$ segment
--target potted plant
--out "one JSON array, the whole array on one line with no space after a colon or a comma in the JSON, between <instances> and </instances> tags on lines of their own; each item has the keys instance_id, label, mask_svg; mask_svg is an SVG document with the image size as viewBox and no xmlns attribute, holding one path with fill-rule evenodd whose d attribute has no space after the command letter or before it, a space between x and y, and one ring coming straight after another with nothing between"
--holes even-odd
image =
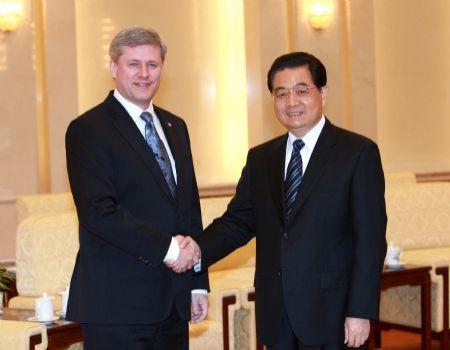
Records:
<instances>
[{"instance_id":1,"label":"potted plant","mask_svg":"<svg viewBox=\"0 0 450 350\"><path fill-rule=\"evenodd\" d=\"M3 303L3 293L8 292L6 291L10 290L10 286L15 282L15 275L3 268L0 268L0 310Z\"/></svg>"}]
</instances>

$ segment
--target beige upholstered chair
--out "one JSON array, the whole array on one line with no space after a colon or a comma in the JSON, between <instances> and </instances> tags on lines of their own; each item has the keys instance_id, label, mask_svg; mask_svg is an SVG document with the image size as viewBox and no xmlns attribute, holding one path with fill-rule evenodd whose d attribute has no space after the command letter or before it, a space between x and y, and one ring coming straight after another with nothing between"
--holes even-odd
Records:
<instances>
[{"instance_id":1,"label":"beige upholstered chair","mask_svg":"<svg viewBox=\"0 0 450 350\"><path fill-rule=\"evenodd\" d=\"M28 322L0 320L0 350L30 350L30 337L37 335L41 335L41 343L34 347L35 350L43 350L47 349L47 334L45 326L40 324Z\"/></svg>"},{"instance_id":2,"label":"beige upholstered chair","mask_svg":"<svg viewBox=\"0 0 450 350\"><path fill-rule=\"evenodd\" d=\"M16 260L17 288L19 296L10 299L9 307L30 309L34 309L34 299L41 296L45 292L55 297L55 310L62 308L58 292L65 290L69 284L78 248L78 241L77 218L74 212L62 214L30 216L18 225L16 240Z\"/></svg>"}]
</instances>

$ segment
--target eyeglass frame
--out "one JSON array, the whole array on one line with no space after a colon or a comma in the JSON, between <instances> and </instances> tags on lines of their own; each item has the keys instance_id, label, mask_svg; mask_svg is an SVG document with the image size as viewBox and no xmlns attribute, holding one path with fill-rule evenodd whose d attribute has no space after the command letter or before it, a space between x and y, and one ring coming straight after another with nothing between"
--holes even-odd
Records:
<instances>
[{"instance_id":1,"label":"eyeglass frame","mask_svg":"<svg viewBox=\"0 0 450 350\"><path fill-rule=\"evenodd\" d=\"M313 85L309 85L305 83L298 83L291 88L279 87L274 89L274 90L271 94L273 102L276 103L285 103L290 97L292 95L297 98L302 99L306 98L313 89L318 89L316 90L321 91L317 87ZM286 91L287 94L277 99L275 95L277 91L281 91L280 90Z\"/></svg>"}]
</instances>

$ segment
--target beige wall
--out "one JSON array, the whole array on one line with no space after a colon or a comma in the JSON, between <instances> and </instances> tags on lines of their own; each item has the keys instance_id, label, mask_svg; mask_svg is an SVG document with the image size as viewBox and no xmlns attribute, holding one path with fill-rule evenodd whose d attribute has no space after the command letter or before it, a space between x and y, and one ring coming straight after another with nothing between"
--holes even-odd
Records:
<instances>
[{"instance_id":1,"label":"beige wall","mask_svg":"<svg viewBox=\"0 0 450 350\"><path fill-rule=\"evenodd\" d=\"M31 4L26 3L24 19L28 25L23 25L16 31L4 34L0 32L0 155L0 259L14 258L14 236L16 223L14 205L14 199L17 194L26 193L36 193L38 187L37 168L37 157L36 108L35 103L36 99L33 42L33 31L30 25L32 14Z\"/></svg>"},{"instance_id":2,"label":"beige wall","mask_svg":"<svg viewBox=\"0 0 450 350\"><path fill-rule=\"evenodd\" d=\"M1 88L0 103L0 204L0 240L0 260L11 259L15 256L15 240L16 220L14 201L19 194L35 194L43 191L54 192L67 191L68 187L65 166L65 157L64 136L68 123L77 113L77 104L74 6L72 1L46 0L45 5L42 0L24 1L24 19L22 25L16 31L8 33L0 33L0 84ZM44 143L49 146L46 150L38 147ZM41 119L40 111L46 113Z\"/></svg>"},{"instance_id":3,"label":"beige wall","mask_svg":"<svg viewBox=\"0 0 450 350\"><path fill-rule=\"evenodd\" d=\"M419 172L441 170L448 170L450 166L450 16L450 2L446 0L423 1L419 0L374 0L376 71L376 81L378 114L379 140L386 170L411 170Z\"/></svg>"},{"instance_id":4,"label":"beige wall","mask_svg":"<svg viewBox=\"0 0 450 350\"><path fill-rule=\"evenodd\" d=\"M111 38L118 30L128 25L135 25L151 27L158 31L168 46L168 54L165 63L161 87L155 98L157 104L183 117L187 123L189 128L198 183L204 185L236 182L243 166L248 145L247 136L247 118L245 54L244 19L243 1L239 0L222 1L218 0L152 0L133 0L128 8L135 9L126 12L122 1L99 0L94 2L87 0L76 1L79 108L81 113L102 101L113 84L108 69L108 45Z\"/></svg>"},{"instance_id":5,"label":"beige wall","mask_svg":"<svg viewBox=\"0 0 450 350\"><path fill-rule=\"evenodd\" d=\"M67 176L65 157L65 144L64 140L65 132L70 121L78 115L77 65L75 23L75 6L73 1L46 0L45 14L46 24L46 50L45 55L48 102L49 147L51 192L66 192L69 188Z\"/></svg>"},{"instance_id":6,"label":"beige wall","mask_svg":"<svg viewBox=\"0 0 450 350\"><path fill-rule=\"evenodd\" d=\"M255 146L284 132L283 128L277 121L274 114L272 100L267 88L266 75L274 59L281 54L290 50L289 38L287 29L289 12L289 2L276 0L246 0L245 5L245 30L247 77L247 91L248 131L249 147Z\"/></svg>"},{"instance_id":7,"label":"beige wall","mask_svg":"<svg viewBox=\"0 0 450 350\"><path fill-rule=\"evenodd\" d=\"M266 74L273 60L279 55L293 51L307 51L321 59L327 68L329 89L325 111L333 123L352 130L377 140L377 125L374 53L374 37L372 0L358 1L334 1L335 16L329 28L322 30L314 30L309 24L307 13L307 0L247 0L245 4L247 71L247 87L249 134L249 145L256 145L285 132L281 125L275 119L272 102L266 86Z\"/></svg>"}]
</instances>

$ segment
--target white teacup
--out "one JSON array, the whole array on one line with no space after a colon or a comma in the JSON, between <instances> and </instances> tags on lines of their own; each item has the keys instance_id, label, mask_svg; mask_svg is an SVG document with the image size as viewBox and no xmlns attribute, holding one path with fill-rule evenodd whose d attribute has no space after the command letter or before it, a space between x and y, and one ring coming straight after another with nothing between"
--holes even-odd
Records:
<instances>
[{"instance_id":1,"label":"white teacup","mask_svg":"<svg viewBox=\"0 0 450 350\"><path fill-rule=\"evenodd\" d=\"M40 321L44 322L48 321L52 321L54 317L53 310L53 297L48 297L47 293L44 293L42 297L35 300L35 315L37 320Z\"/></svg>"},{"instance_id":2,"label":"white teacup","mask_svg":"<svg viewBox=\"0 0 450 350\"><path fill-rule=\"evenodd\" d=\"M63 316L64 315L66 314L68 300L69 294L69 288L68 288L64 291L58 293L61 295L61 302L62 308L61 312Z\"/></svg>"},{"instance_id":3,"label":"white teacup","mask_svg":"<svg viewBox=\"0 0 450 350\"><path fill-rule=\"evenodd\" d=\"M396 246L395 246L391 243L388 247L386 255L385 262L388 265L398 265L400 262L400 257L402 253L402 249L400 247Z\"/></svg>"}]
</instances>

